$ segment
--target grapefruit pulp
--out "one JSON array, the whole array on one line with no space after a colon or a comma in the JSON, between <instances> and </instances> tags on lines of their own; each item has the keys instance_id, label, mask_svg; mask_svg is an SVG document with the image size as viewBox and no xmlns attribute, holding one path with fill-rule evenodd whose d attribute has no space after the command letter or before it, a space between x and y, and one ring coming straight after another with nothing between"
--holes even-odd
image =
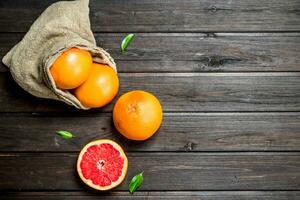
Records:
<instances>
[{"instance_id":1,"label":"grapefruit pulp","mask_svg":"<svg viewBox=\"0 0 300 200\"><path fill-rule=\"evenodd\" d=\"M103 191L111 189L119 185L124 179L126 175L128 165L128 161L126 156L122 148L116 143L113 141L104 139L100 140L93 141L87 144L81 151L78 158L77 165L77 170L79 175L83 182L94 189Z\"/></svg>"}]
</instances>

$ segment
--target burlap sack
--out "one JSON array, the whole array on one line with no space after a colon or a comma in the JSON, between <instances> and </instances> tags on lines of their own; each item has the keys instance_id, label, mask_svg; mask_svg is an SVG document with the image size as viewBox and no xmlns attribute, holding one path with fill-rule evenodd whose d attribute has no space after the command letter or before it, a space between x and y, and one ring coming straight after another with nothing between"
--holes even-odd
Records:
<instances>
[{"instance_id":1,"label":"burlap sack","mask_svg":"<svg viewBox=\"0 0 300 200\"><path fill-rule=\"evenodd\" d=\"M22 40L9 51L2 60L5 65L8 66L14 80L24 89L33 95L38 97L59 100L81 109L88 109L81 104L76 97L66 90L61 90L57 88L50 74L49 69L59 55L66 50L72 47L76 47L90 51L93 57L94 62L107 64L116 70L116 66L114 61L106 51L96 46L96 42L90 27L89 12L89 0L75 0L77 1L59 2L55 3L50 6L38 17Z\"/></svg>"}]
</instances>

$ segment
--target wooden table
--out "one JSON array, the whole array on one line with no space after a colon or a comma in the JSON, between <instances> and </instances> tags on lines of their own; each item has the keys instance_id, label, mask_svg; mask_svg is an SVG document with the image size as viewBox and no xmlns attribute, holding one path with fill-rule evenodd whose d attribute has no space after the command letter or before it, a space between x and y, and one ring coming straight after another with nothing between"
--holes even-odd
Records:
<instances>
[{"instance_id":1,"label":"wooden table","mask_svg":"<svg viewBox=\"0 0 300 200\"><path fill-rule=\"evenodd\" d=\"M111 112L114 102L105 108L88 111L78 111L61 103L49 100L39 99L28 94L15 83L4 65L0 65L0 199L68 199L72 200L113 199L182 199L223 200L264 199L277 200L286 199L293 200L300 199L300 0L238 0L192 0L188 1L180 0L92 0L90 4L92 26L98 45L108 50L116 60L118 66L121 85L119 95L131 90L140 89L152 92L161 100L164 110L164 119L162 127L156 135L148 141L139 143L127 140L120 136L114 128L111 121ZM79 151L87 142L100 138L110 138L121 144L127 152L129 159L129 170L125 182L113 192L99 193L91 190L84 186L76 174L75 163ZM0 53L1 57L19 41L39 14L48 6L57 0L0 0ZM130 178L144 169L145 180L140 190L132 196L127 191ZM136 33L136 38L125 54L121 55L119 49L120 40L128 33ZM77 137L71 140L65 140L55 135L56 130L68 130L74 133Z\"/></svg>"}]
</instances>

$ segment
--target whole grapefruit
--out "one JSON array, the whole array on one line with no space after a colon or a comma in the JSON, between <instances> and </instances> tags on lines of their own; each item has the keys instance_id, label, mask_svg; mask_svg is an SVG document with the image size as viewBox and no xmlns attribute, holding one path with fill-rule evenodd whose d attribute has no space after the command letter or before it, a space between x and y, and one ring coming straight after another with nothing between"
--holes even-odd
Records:
<instances>
[{"instance_id":1,"label":"whole grapefruit","mask_svg":"<svg viewBox=\"0 0 300 200\"><path fill-rule=\"evenodd\" d=\"M89 108L94 108L101 107L107 104L112 101L115 96L117 95L119 87L119 80L116 72L112 68L107 65L94 63L92 65L90 74L87 79L84 83L74 90L74 93L78 100L85 106Z\"/></svg>"},{"instance_id":2,"label":"whole grapefruit","mask_svg":"<svg viewBox=\"0 0 300 200\"><path fill-rule=\"evenodd\" d=\"M73 89L79 86L80 85L87 79L90 72L91 67L92 63L92 57L90 53L86 50L76 48L72 48L64 52L57 58L53 64L50 69L50 72L55 83L58 88L63 89Z\"/></svg>"},{"instance_id":3,"label":"whole grapefruit","mask_svg":"<svg viewBox=\"0 0 300 200\"><path fill-rule=\"evenodd\" d=\"M126 93L119 98L116 103L113 110L113 118L114 124L117 130L124 136L129 139L136 140L145 140L151 137L159 128L162 122L163 114L162 108L160 103L158 99L151 93L139 90Z\"/></svg>"}]
</instances>

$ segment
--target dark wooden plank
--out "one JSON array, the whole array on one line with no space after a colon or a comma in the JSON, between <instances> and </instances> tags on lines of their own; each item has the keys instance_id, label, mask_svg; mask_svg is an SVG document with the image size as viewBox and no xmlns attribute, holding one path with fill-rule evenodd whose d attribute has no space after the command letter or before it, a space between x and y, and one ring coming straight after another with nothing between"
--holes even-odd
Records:
<instances>
[{"instance_id":1,"label":"dark wooden plank","mask_svg":"<svg viewBox=\"0 0 300 200\"><path fill-rule=\"evenodd\" d=\"M186 199L193 200L254 200L298 200L300 197L300 191L235 191L218 191L208 192L204 191L198 192L139 192L138 191L131 195L127 192L120 192L98 193L99 194L88 192L9 192L0 194L0 199L2 196L6 200L34 200L38 199L53 200L61 199L59 200L98 200L99 198L103 199L112 200L122 200L126 199L147 200L165 199L166 200L180 200Z\"/></svg>"},{"instance_id":2,"label":"dark wooden plank","mask_svg":"<svg viewBox=\"0 0 300 200\"><path fill-rule=\"evenodd\" d=\"M126 179L118 189L123 190L128 190L128 182L134 174L144 170L144 183L139 190L166 190L170 191L175 190L275 190L298 190L300 186L300 154L298 153L233 153L169 153L128 153L129 165L128 173ZM77 154L58 154L54 153L40 154L26 154L0 153L0 190L83 190L87 189L80 180L75 170L75 166L77 158Z\"/></svg>"},{"instance_id":3,"label":"dark wooden plank","mask_svg":"<svg viewBox=\"0 0 300 200\"><path fill-rule=\"evenodd\" d=\"M148 34L142 33L137 33L136 37L125 54L120 54L120 43L125 34L95 34L98 45L109 51L116 60L118 65L119 72L201 72L213 71L234 72L263 71L261 72L274 71L300 71L300 33L263 33L259 34L253 33L226 33L206 34L190 33L192 34L182 33L171 34L153 33ZM1 33L0 36L0 57L4 56L22 37L24 33L16 34ZM0 71L7 71L6 67L0 65Z\"/></svg>"},{"instance_id":4,"label":"dark wooden plank","mask_svg":"<svg viewBox=\"0 0 300 200\"><path fill-rule=\"evenodd\" d=\"M137 34L135 39L130 46L126 54L120 54L119 45L124 34L96 34L97 45L105 47L119 62L132 61L123 66L121 62L118 67L122 70L145 72L150 71L154 72L165 71L174 72L178 71L183 72L227 71L300 71L300 52L297 50L300 49L300 34L296 33L286 34L254 34L238 33L230 34L226 33L206 34L188 34L184 33L178 34L153 34ZM129 65L132 65L128 70Z\"/></svg>"},{"instance_id":5,"label":"dark wooden plank","mask_svg":"<svg viewBox=\"0 0 300 200\"><path fill-rule=\"evenodd\" d=\"M79 115L75 116L67 115L30 114L4 114L0 115L0 152L12 152L29 151L33 152L44 151L58 152L75 151L79 151L83 145L92 140L103 138L113 139L122 145L126 151L231 151L300 151L300 113L193 113L185 113L165 114L162 126L157 134L145 143L137 143L125 139L113 128L111 114L97 114ZM71 140L64 140L54 133L59 130L69 130L77 136Z\"/></svg>"},{"instance_id":6,"label":"dark wooden plank","mask_svg":"<svg viewBox=\"0 0 300 200\"><path fill-rule=\"evenodd\" d=\"M300 31L299 10L300 2L297 0L289 0L283 1L269 0L236 1L224 0L194 0L190 1L174 0L161 1L159 0L130 0L126 1L118 0L106 0L100 1L92 0L90 4L91 12L90 16L93 30L103 32L134 32L138 31L147 32L162 32L183 31L187 32L202 31ZM0 7L0 27L1 31L10 32L16 32L27 31L31 24L46 7L57 0L48 0L44 1L30 0L17 0L13 1L7 0L1 0Z\"/></svg>"},{"instance_id":7,"label":"dark wooden plank","mask_svg":"<svg viewBox=\"0 0 300 200\"><path fill-rule=\"evenodd\" d=\"M144 90L149 91L156 95L160 100L165 111L190 111L194 112L201 111L300 111L300 95L299 91L300 79L300 72L292 72L288 73L162 73L138 73L120 74L121 87L118 95L131 90ZM60 102L36 98L30 95L17 86L8 73L0 73L0 112L22 112L67 111L76 111ZM100 109L95 109L90 112L105 111L111 111L114 103Z\"/></svg>"}]
</instances>

